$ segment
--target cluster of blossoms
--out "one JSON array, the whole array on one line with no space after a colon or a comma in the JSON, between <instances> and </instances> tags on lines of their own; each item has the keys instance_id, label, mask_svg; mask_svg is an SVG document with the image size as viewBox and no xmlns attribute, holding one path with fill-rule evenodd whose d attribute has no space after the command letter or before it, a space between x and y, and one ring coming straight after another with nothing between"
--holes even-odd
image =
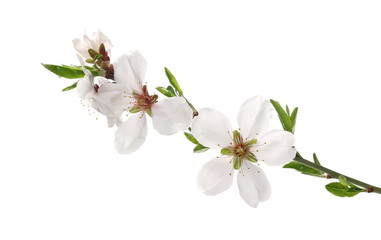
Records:
<instances>
[{"instance_id":1,"label":"cluster of blossoms","mask_svg":"<svg viewBox=\"0 0 381 240\"><path fill-rule=\"evenodd\" d=\"M144 81L147 63L144 58L137 50L127 55L122 55L114 62L110 64L110 49L112 45L109 39L102 32L96 32L90 37L85 35L82 41L78 39L73 40L74 46L77 51L78 57L85 73L85 77L77 82L77 88L79 96L84 100L89 100L93 108L107 117L109 127L118 126L115 136L115 146L118 152L122 154L126 154L134 152L144 143L147 133L147 123L146 114L152 117L153 126L160 134L171 135L188 128L192 120L193 111L189 106L184 98L176 96L159 101L156 94L150 95ZM99 70L103 71L103 76L95 76L84 66L96 66ZM128 113L127 119L123 118L124 113Z\"/></svg>"},{"instance_id":2,"label":"cluster of blossoms","mask_svg":"<svg viewBox=\"0 0 381 240\"><path fill-rule=\"evenodd\" d=\"M291 161L295 157L296 151L294 147L295 139L292 133L281 130L268 131L271 115L273 108L269 101L257 96L249 99L241 107L238 114L238 130L234 130L227 117L218 111L206 108L195 114L193 106L183 96L181 90L174 85L175 89L168 87L167 98L160 100L157 94L150 95L144 80L147 64L143 56L137 51L121 56L111 63L111 41L102 33L98 31L90 36L86 35L81 39L73 40L84 76L76 84L79 97L84 100L89 101L92 107L107 118L108 127L117 127L115 135L115 147L120 154L128 154L134 152L144 143L147 133L147 115L152 118L153 128L163 135L171 135L183 130L190 129L196 141L206 148L220 149L221 155L207 162L201 169L198 175L198 186L205 194L215 195L224 191L232 185L235 170L238 171L237 181L240 194L248 205L255 207L261 202L267 200L271 194L270 185L263 171L259 166L259 161L271 166L279 166Z\"/></svg>"}]
</instances>

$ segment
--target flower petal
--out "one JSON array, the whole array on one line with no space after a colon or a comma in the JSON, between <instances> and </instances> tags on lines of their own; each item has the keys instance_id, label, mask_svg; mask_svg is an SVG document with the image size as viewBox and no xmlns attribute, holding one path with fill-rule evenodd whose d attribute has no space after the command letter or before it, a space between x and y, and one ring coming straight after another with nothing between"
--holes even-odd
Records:
<instances>
[{"instance_id":1,"label":"flower petal","mask_svg":"<svg viewBox=\"0 0 381 240\"><path fill-rule=\"evenodd\" d=\"M87 73L86 71L92 73L85 68L83 67L87 65L89 65L85 62L85 58L84 58L79 54L78 53L76 54L81 66L82 66L82 69L87 70L83 72L85 72L86 75Z\"/></svg>"},{"instance_id":2,"label":"flower petal","mask_svg":"<svg viewBox=\"0 0 381 240\"><path fill-rule=\"evenodd\" d=\"M146 63L142 55L138 52L134 52L129 55L124 55L118 58L118 60L113 64L114 70L114 78L117 83L124 86L128 87L131 91L135 91L137 93L142 93L142 85L146 69Z\"/></svg>"},{"instance_id":3,"label":"flower petal","mask_svg":"<svg viewBox=\"0 0 381 240\"><path fill-rule=\"evenodd\" d=\"M225 115L218 111L213 109L206 108L199 110L199 115L193 120L192 125L192 133L195 138L203 145L210 148L222 148L230 145L232 138L232 127L230 122Z\"/></svg>"},{"instance_id":4,"label":"flower petal","mask_svg":"<svg viewBox=\"0 0 381 240\"><path fill-rule=\"evenodd\" d=\"M144 143L147 133L147 121L145 115L139 113L130 117L123 123L119 126L115 134L115 146L117 150L120 154L127 154L131 153L135 151Z\"/></svg>"},{"instance_id":5,"label":"flower petal","mask_svg":"<svg viewBox=\"0 0 381 240\"><path fill-rule=\"evenodd\" d=\"M99 112L107 116L108 120L108 126L111 127L119 122L119 120L124 110L129 108L131 106L130 99L125 92L126 88L120 85L112 83L106 83L99 86L98 93L93 96L92 106Z\"/></svg>"},{"instance_id":6,"label":"flower petal","mask_svg":"<svg viewBox=\"0 0 381 240\"><path fill-rule=\"evenodd\" d=\"M222 156L222 157L215 158L203 165L198 174L198 186L205 194L210 195L215 195L220 193L226 190L231 186L233 181L234 171L231 157Z\"/></svg>"},{"instance_id":7,"label":"flower petal","mask_svg":"<svg viewBox=\"0 0 381 240\"><path fill-rule=\"evenodd\" d=\"M147 62L139 51L135 50L129 54L129 60L132 70L133 68L135 78L140 82L143 83L145 78L146 70L147 66Z\"/></svg>"},{"instance_id":8,"label":"flower petal","mask_svg":"<svg viewBox=\"0 0 381 240\"><path fill-rule=\"evenodd\" d=\"M96 84L98 84L98 86L102 86L103 84L110 83L114 83L108 79L107 79L104 77L98 77L100 76L96 77L95 76ZM112 85L117 85L119 89L121 86L122 85L115 84ZM87 69L85 68L83 67L83 69ZM124 88L126 89L125 86Z\"/></svg>"},{"instance_id":9,"label":"flower petal","mask_svg":"<svg viewBox=\"0 0 381 240\"><path fill-rule=\"evenodd\" d=\"M252 139L262 135L268 131L269 126L271 118L272 104L267 100L263 100L262 96L256 96L249 99L242 104L239 111L237 118L239 126L241 130L242 136L245 138Z\"/></svg>"},{"instance_id":10,"label":"flower petal","mask_svg":"<svg viewBox=\"0 0 381 240\"><path fill-rule=\"evenodd\" d=\"M94 79L92 75L85 75L84 78L80 79L77 83L77 90L78 94L81 99L88 99L92 97L95 93L94 84Z\"/></svg>"},{"instance_id":11,"label":"flower petal","mask_svg":"<svg viewBox=\"0 0 381 240\"><path fill-rule=\"evenodd\" d=\"M78 38L74 39L73 38L73 43L74 47L78 53L77 54L77 55L80 60L80 58L82 59L81 63L82 62L87 59L91 57L90 56L88 52L88 47L83 41Z\"/></svg>"},{"instance_id":12,"label":"flower petal","mask_svg":"<svg viewBox=\"0 0 381 240\"><path fill-rule=\"evenodd\" d=\"M269 199L271 195L271 188L268 180L263 170L259 167L250 163L249 161L245 161L241 168L237 178L237 183L239 188L240 196L244 199L246 203L252 207L257 207L258 203Z\"/></svg>"},{"instance_id":13,"label":"flower petal","mask_svg":"<svg viewBox=\"0 0 381 240\"><path fill-rule=\"evenodd\" d=\"M92 37L94 46L93 44L93 46L94 50L98 50L100 45L103 43L105 47L106 51L110 57L110 50L113 46L111 42L107 36L102 32L100 30L96 30L98 31L93 32Z\"/></svg>"},{"instance_id":14,"label":"flower petal","mask_svg":"<svg viewBox=\"0 0 381 240\"><path fill-rule=\"evenodd\" d=\"M187 129L190 125L192 120L192 113L193 113L191 109L187 103L184 98L178 97L168 98L164 99L153 105L151 109L152 111L152 120L153 126L160 134L167 135L171 135L176 133L179 131Z\"/></svg>"},{"instance_id":15,"label":"flower petal","mask_svg":"<svg viewBox=\"0 0 381 240\"><path fill-rule=\"evenodd\" d=\"M283 165L291 161L295 156L297 150L293 147L295 143L295 139L294 135L289 132L281 130L274 130L269 132L259 139L258 140L257 144L253 146L253 151L256 156L258 160L263 161L268 165L273 166L278 166Z\"/></svg>"}]
</instances>

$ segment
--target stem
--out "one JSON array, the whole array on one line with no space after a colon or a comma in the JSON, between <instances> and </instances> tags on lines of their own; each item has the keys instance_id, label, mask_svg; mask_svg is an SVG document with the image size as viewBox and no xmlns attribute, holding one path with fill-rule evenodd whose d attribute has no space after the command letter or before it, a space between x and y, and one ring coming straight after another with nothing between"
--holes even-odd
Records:
<instances>
[{"instance_id":1,"label":"stem","mask_svg":"<svg viewBox=\"0 0 381 240\"><path fill-rule=\"evenodd\" d=\"M348 182L349 182L355 185L365 188L368 192L372 192L376 193L381 194L381 188L372 185L347 176L322 166L314 163L303 158L298 153L294 159L294 161L314 169L325 173L330 177L338 179L340 176L344 176Z\"/></svg>"},{"instance_id":2,"label":"stem","mask_svg":"<svg viewBox=\"0 0 381 240\"><path fill-rule=\"evenodd\" d=\"M181 94L179 95L185 99L187 103L193 111L193 118L197 116L198 116L198 112L196 108L190 103L184 95Z\"/></svg>"}]
</instances>

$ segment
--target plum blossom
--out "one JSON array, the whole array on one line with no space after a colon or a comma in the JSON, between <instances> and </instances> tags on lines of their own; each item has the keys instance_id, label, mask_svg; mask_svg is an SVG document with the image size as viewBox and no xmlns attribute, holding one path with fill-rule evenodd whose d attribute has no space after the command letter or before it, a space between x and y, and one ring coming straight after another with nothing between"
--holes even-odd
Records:
<instances>
[{"instance_id":1,"label":"plum blossom","mask_svg":"<svg viewBox=\"0 0 381 240\"><path fill-rule=\"evenodd\" d=\"M271 166L280 166L291 161L295 157L296 151L294 147L295 140L294 135L289 132L281 130L273 130L268 132L272 108L271 103L261 97L256 96L243 103L239 111L237 119L239 128L233 131L231 123L226 116L216 110L206 108L199 111L199 116L195 118L192 124L192 132L195 138L203 145L213 149L220 148L222 156L214 158L202 166L198 176L198 186L206 195L216 195L228 189L232 184L235 170L238 170L237 182L240 194L247 204L253 207L257 207L258 203L269 199L271 192L270 184L264 172L259 166L259 161Z\"/></svg>"},{"instance_id":2,"label":"plum blossom","mask_svg":"<svg viewBox=\"0 0 381 240\"><path fill-rule=\"evenodd\" d=\"M107 117L108 125L110 127L121 122L120 117L124 110L127 100L123 96L123 91L124 87L118 85L107 79L103 77L94 77L86 68L82 68L86 76L77 82L77 90L79 97L83 100L90 102L91 106L99 112Z\"/></svg>"},{"instance_id":3,"label":"plum blossom","mask_svg":"<svg viewBox=\"0 0 381 240\"><path fill-rule=\"evenodd\" d=\"M97 30L97 31L89 33L84 34L83 39L76 38L73 41L74 48L76 49L78 58L80 59L81 63L85 63L86 62L91 63L90 61L94 59L94 54L99 53L103 54L106 61L110 61L109 57L110 53L110 49L111 49L113 45L112 44L108 37L99 30Z\"/></svg>"},{"instance_id":4,"label":"plum blossom","mask_svg":"<svg viewBox=\"0 0 381 240\"><path fill-rule=\"evenodd\" d=\"M146 114L152 117L152 122L153 126L160 134L171 135L188 128L192 120L193 112L185 100L180 97L174 97L168 98L158 101L158 95L150 95L147 88L147 85L143 84L146 70L146 62L144 58L137 50L130 54L119 57L113 65L114 69L114 79L117 84L127 89L123 91L124 97L127 101L124 110L128 112L130 116L122 123L118 127L115 137L115 146L118 152L122 154L126 154L134 152L144 143L147 133L147 121Z\"/></svg>"}]
</instances>

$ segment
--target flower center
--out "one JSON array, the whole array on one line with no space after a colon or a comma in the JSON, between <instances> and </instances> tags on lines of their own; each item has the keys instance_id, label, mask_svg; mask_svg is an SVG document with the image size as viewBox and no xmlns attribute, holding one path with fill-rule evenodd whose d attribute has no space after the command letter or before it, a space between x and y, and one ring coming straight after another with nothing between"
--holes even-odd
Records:
<instances>
[{"instance_id":1,"label":"flower center","mask_svg":"<svg viewBox=\"0 0 381 240\"><path fill-rule=\"evenodd\" d=\"M159 96L155 94L153 95L149 95L146 84L144 85L142 89L142 93L141 94L135 93L133 93L133 97L135 100L134 105L130 111L132 113L136 113L142 111L146 112L148 115L152 116L151 107L153 104L157 102L158 97Z\"/></svg>"},{"instance_id":2,"label":"flower center","mask_svg":"<svg viewBox=\"0 0 381 240\"><path fill-rule=\"evenodd\" d=\"M221 154L231 156L233 157L234 165L234 169L239 170L244 160L247 160L255 163L258 161L256 157L250 150L254 144L255 145L257 143L257 139L247 140L246 138L245 141L239 131L235 130L233 133L233 141L229 147L224 148L221 150Z\"/></svg>"},{"instance_id":3,"label":"flower center","mask_svg":"<svg viewBox=\"0 0 381 240\"><path fill-rule=\"evenodd\" d=\"M247 145L246 147L245 143L241 143L235 146L234 147L234 155L242 157L243 156L245 156L248 150Z\"/></svg>"}]
</instances>

